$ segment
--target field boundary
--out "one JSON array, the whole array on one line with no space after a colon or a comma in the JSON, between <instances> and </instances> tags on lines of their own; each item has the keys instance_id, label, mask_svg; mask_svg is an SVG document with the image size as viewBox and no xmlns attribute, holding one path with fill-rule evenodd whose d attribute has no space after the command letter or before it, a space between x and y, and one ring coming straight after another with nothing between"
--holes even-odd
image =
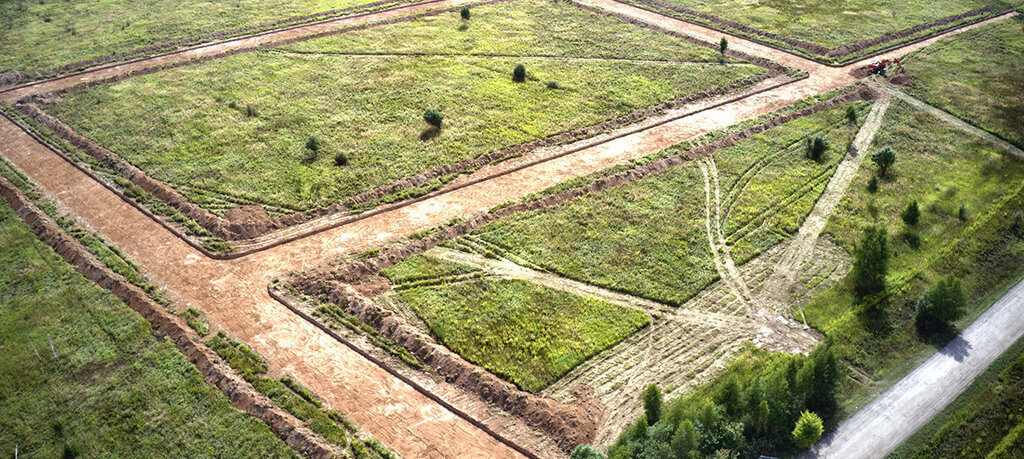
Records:
<instances>
[{"instance_id":1,"label":"field boundary","mask_svg":"<svg viewBox=\"0 0 1024 459\"><path fill-rule=\"evenodd\" d=\"M957 15L950 16L914 27L830 49L823 46L783 36L751 27L713 15L667 4L658 0L631 0L637 3L621 0L612 0L616 2L655 14L678 20L717 31L731 37L753 41L761 45L824 65L835 68L845 67L855 60L863 60L886 53L894 49L905 47L977 23L1014 12L1013 7L1000 10L991 5ZM957 21L961 21L947 28L939 28L919 37L905 41L896 41L907 36L933 29ZM862 55L856 53L884 43L890 43L875 51ZM683 14L683 17L670 15L655 8L661 8ZM783 47L768 40L777 40L791 45L797 49ZM813 49L806 48L791 42L801 43ZM839 59L828 60L822 57L834 57ZM702 21L693 18L701 18L706 20ZM826 52L818 53L814 50Z\"/></svg>"},{"instance_id":2,"label":"field boundary","mask_svg":"<svg viewBox=\"0 0 1024 459\"><path fill-rule=\"evenodd\" d=\"M443 407L486 433L507 446L531 459L538 459L538 456L509 439L494 431L480 421L449 403L440 397L394 369L388 364L368 353L340 335L332 329L304 312L278 293L269 284L266 289L270 297L304 320L322 331L338 342L348 347L359 355L373 363L394 377L400 380Z\"/></svg>"},{"instance_id":3,"label":"field boundary","mask_svg":"<svg viewBox=\"0 0 1024 459\"><path fill-rule=\"evenodd\" d=\"M235 373L216 353L209 349L181 317L171 314L139 288L112 271L77 241L68 235L27 196L4 177L0 177L0 194L29 227L39 240L50 247L66 262L74 267L81 275L112 293L128 307L150 323L156 336L168 338L183 355L197 368L206 383L222 392L234 407L244 411L263 422L290 447L304 455L317 458L337 457L340 451L329 445L318 435L306 427L305 423L278 406Z\"/></svg>"},{"instance_id":4,"label":"field boundary","mask_svg":"<svg viewBox=\"0 0 1024 459\"><path fill-rule=\"evenodd\" d=\"M344 18L352 18L423 4L443 3L447 0L429 0L400 3L401 0L380 0L350 7L291 17L272 22L220 31L147 46L128 51L65 64L54 69L29 73L13 69L0 73L9 75L14 71L17 78L12 85L2 89L0 93L21 89L43 83L53 78L73 76L87 71L92 71L186 51L199 47L231 42L310 25L328 22ZM371 9L386 5L394 6L378 9ZM18 83L26 80L33 80L25 83ZM358 12L354 14L343 13Z\"/></svg>"}]
</instances>

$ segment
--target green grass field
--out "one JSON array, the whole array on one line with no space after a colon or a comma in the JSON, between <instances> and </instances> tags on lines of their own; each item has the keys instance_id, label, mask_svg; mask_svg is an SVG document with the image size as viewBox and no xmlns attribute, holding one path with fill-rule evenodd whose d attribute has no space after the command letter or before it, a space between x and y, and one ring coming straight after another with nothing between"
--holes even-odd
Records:
<instances>
[{"instance_id":1,"label":"green grass field","mask_svg":"<svg viewBox=\"0 0 1024 459\"><path fill-rule=\"evenodd\" d=\"M83 456L170 456L205 457L221 455L252 455L264 457L297 456L264 425L235 408L216 388L208 386L194 366L171 343L153 338L149 324L108 292L88 281L38 240L4 201L0 206L0 351L5 357L0 366L0 450L11 456L17 445L21 457L66 457L65 445ZM60 361L55 360L49 344L51 339Z\"/></svg>"},{"instance_id":2,"label":"green grass field","mask_svg":"<svg viewBox=\"0 0 1024 459\"><path fill-rule=\"evenodd\" d=\"M1024 456L1024 339L1017 342L969 386L960 396L888 456L894 458L975 457L1008 458Z\"/></svg>"},{"instance_id":3,"label":"green grass field","mask_svg":"<svg viewBox=\"0 0 1024 459\"><path fill-rule=\"evenodd\" d=\"M230 2L191 0L173 2L162 0L107 0L103 1L69 0L10 0L0 4L0 71L16 70L28 73L55 69L61 66L94 58L132 51L141 48L222 31L272 22L287 18L371 3L374 0L304 0L299 2L276 0L238 0Z\"/></svg>"},{"instance_id":4,"label":"green grass field","mask_svg":"<svg viewBox=\"0 0 1024 459\"><path fill-rule=\"evenodd\" d=\"M1024 72L1024 20L1008 19L951 37L909 55L905 61L906 70L915 80L911 93L920 98L1023 148L1024 146L1024 82L1019 76Z\"/></svg>"},{"instance_id":5,"label":"green grass field","mask_svg":"<svg viewBox=\"0 0 1024 459\"><path fill-rule=\"evenodd\" d=\"M530 392L539 391L591 356L621 341L649 322L647 314L641 311L570 293L563 292L522 280L475 278L464 280L446 280L434 277L440 281L407 288L397 281L415 282L430 278L440 265L459 265L420 255L390 268L382 273L396 282L396 296L409 305L416 315L425 321L435 336L450 349L474 363ZM421 275L412 275L417 268L424 268ZM473 272L472 268L462 267L461 273Z\"/></svg>"},{"instance_id":6,"label":"green grass field","mask_svg":"<svg viewBox=\"0 0 1024 459\"><path fill-rule=\"evenodd\" d=\"M517 214L481 228L447 245L464 248L482 247L502 255L512 255L541 268L569 278L678 306L718 278L708 243L705 225L705 193L703 173L694 162L621 186L573 200L555 207ZM839 106L790 122L715 153L722 199L722 225L738 264L748 260L794 233L819 196L858 128L844 121L845 106ZM833 147L820 163L804 158L804 138L820 131L825 134ZM863 114L867 104L857 104Z\"/></svg>"},{"instance_id":7,"label":"green grass field","mask_svg":"<svg viewBox=\"0 0 1024 459\"><path fill-rule=\"evenodd\" d=\"M707 13L757 29L823 46L830 49L895 32L990 5L1005 7L1009 5L1020 4L1019 0L1002 1L998 0L935 1L913 0L896 3L885 0L859 0L855 2L834 2L822 0L799 2L767 1L754 2L739 0L714 1L710 0L660 0L670 5ZM792 45L756 35L735 31L740 34L756 40L766 41L790 49L797 49ZM679 13L652 7L667 14L696 19ZM629 3L652 8L642 0L625 0Z\"/></svg>"},{"instance_id":8,"label":"green grass field","mask_svg":"<svg viewBox=\"0 0 1024 459\"><path fill-rule=\"evenodd\" d=\"M717 52L563 4L529 0L476 8L466 31L456 13L334 36L265 52L250 53L131 79L69 95L48 110L156 178L178 187L190 200L220 213L239 203L263 203L271 213L322 206L424 170L587 125L763 72L763 68L744 64L719 65ZM439 136L421 141L428 128L422 114L432 107L446 116ZM325 143L319 155L313 158L304 146L311 135ZM512 82L512 68L522 62L529 76L525 84ZM411 47L427 53L438 51L445 55L387 55L407 53ZM348 166L335 166L336 153L348 155ZM336 53L350 48L371 54ZM637 48L645 50L640 60L631 56ZM245 114L249 105L255 108L257 117ZM547 81L556 81L561 89L548 88ZM487 57L496 54L522 57Z\"/></svg>"}]
</instances>

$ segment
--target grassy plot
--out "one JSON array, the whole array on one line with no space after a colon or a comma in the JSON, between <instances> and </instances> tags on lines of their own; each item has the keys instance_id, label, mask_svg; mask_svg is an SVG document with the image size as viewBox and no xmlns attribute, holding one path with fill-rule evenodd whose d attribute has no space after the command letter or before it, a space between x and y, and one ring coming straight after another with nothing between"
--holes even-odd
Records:
<instances>
[{"instance_id":1,"label":"grassy plot","mask_svg":"<svg viewBox=\"0 0 1024 459\"><path fill-rule=\"evenodd\" d=\"M887 0L859 0L855 2L838 2L819 0L798 2L726 0L660 0L670 5L707 13L760 30L826 47L830 49L906 29L990 5L1005 7L1009 5L1020 4L1019 0L1002 1L998 0L935 1L923 0L912 0L895 3ZM793 45L752 34L735 31L752 39L766 41L787 48L794 48ZM650 7L644 0L625 0L629 3ZM667 14L680 16L680 13L664 10Z\"/></svg>"},{"instance_id":2,"label":"grassy plot","mask_svg":"<svg viewBox=\"0 0 1024 459\"><path fill-rule=\"evenodd\" d=\"M556 207L518 214L483 227L448 244L465 249L492 250L501 256L512 255L539 267L573 279L679 306L717 278L706 234L705 190L703 173L694 162L625 185L576 199ZM837 162L843 157L857 127L844 121L845 106L838 106L783 125L715 153L722 199L723 230L733 246L738 260L748 260L796 231L822 190ZM820 163L804 158L804 138L818 132L824 133L833 146ZM863 113L866 104L857 104Z\"/></svg>"},{"instance_id":3,"label":"grassy plot","mask_svg":"<svg viewBox=\"0 0 1024 459\"><path fill-rule=\"evenodd\" d=\"M912 316L918 295L939 278L952 274L961 279L968 295L968 311L960 326L985 309L1008 283L1020 277L1024 263L1024 240L1012 233L1013 213L1024 209L1024 165L1003 155L993 147L901 102L894 101L871 149L890 144L898 153L891 179L881 180L874 196L866 191L868 179L874 172L874 166L866 161L824 230L849 251L857 241L864 225L881 225L889 231L893 256L889 261L888 296L873 311L855 297L850 281L841 283L814 299L804 310L809 324L837 338L841 357L871 380L845 379L840 390L843 410L852 410L887 387L911 368L904 363L929 351L930 347L918 337ZM922 214L916 227L908 227L898 216L912 198L918 201ZM960 203L966 208L965 219L960 219Z\"/></svg>"},{"instance_id":4,"label":"grassy plot","mask_svg":"<svg viewBox=\"0 0 1024 459\"><path fill-rule=\"evenodd\" d=\"M107 0L99 2L88 0L13 0L0 3L0 71L15 70L29 73L49 70L84 60L132 51L140 48L237 28L257 25L293 17L370 3L374 0L307 0L300 2L277 0L236 0L228 3L203 0L170 1L160 0Z\"/></svg>"},{"instance_id":5,"label":"grassy plot","mask_svg":"<svg viewBox=\"0 0 1024 459\"><path fill-rule=\"evenodd\" d=\"M155 177L179 188L190 200L220 213L240 203L262 203L273 214L325 205L421 171L576 128L588 126L632 111L762 73L764 69L746 64L718 64L715 51L684 43L659 33L587 12L569 5L524 1L476 8L468 30L460 32L457 13L328 37L271 51L244 54L127 80L70 95L49 111ZM439 132L422 121L426 109L437 109L445 116ZM400 55L422 38L425 51L444 50L443 55ZM511 70L521 62L527 67L527 81L513 83ZM379 44L362 46L369 54L336 54L362 42ZM316 152L305 147L310 136L316 136L324 145ZM645 60L635 61L630 56L636 49L644 49ZM334 158L345 153L348 165L338 166ZM479 53L527 57L485 57Z\"/></svg>"},{"instance_id":6,"label":"grassy plot","mask_svg":"<svg viewBox=\"0 0 1024 459\"><path fill-rule=\"evenodd\" d=\"M445 345L468 360L530 392L539 391L591 356L617 343L648 323L650 318L644 312L594 299L560 291L521 280L485 278L405 289L395 293L421 318ZM387 276L407 269L402 262L382 273Z\"/></svg>"},{"instance_id":7,"label":"grassy plot","mask_svg":"<svg viewBox=\"0 0 1024 459\"><path fill-rule=\"evenodd\" d=\"M215 388L208 386L194 366L169 342L154 339L149 324L111 294L88 281L41 243L5 202L0 205L0 313L0 351L5 356L0 365L0 449L11 455L17 445L21 456L56 457L76 452L85 456L179 456L254 455L272 458L296 455L263 424L231 406L228 400ZM50 339L60 361L54 358L50 345Z\"/></svg>"},{"instance_id":8,"label":"grassy plot","mask_svg":"<svg viewBox=\"0 0 1024 459\"><path fill-rule=\"evenodd\" d=\"M1024 146L1024 84L1020 76L1024 71L1024 20L1008 19L948 38L911 54L905 61L906 70L915 80L911 93L925 101L944 109L1013 143L1020 147Z\"/></svg>"},{"instance_id":9,"label":"grassy plot","mask_svg":"<svg viewBox=\"0 0 1024 459\"><path fill-rule=\"evenodd\" d=\"M932 458L937 457L1021 457L1024 453L1024 339L1021 339L999 358L954 401L893 452L890 457Z\"/></svg>"}]
</instances>

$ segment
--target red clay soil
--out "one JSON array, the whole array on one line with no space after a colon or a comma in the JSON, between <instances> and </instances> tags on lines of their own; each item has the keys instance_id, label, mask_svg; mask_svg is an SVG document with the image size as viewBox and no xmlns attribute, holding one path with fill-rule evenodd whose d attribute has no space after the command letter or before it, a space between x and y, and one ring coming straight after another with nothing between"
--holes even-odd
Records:
<instances>
[{"instance_id":1,"label":"red clay soil","mask_svg":"<svg viewBox=\"0 0 1024 459\"><path fill-rule=\"evenodd\" d=\"M585 149L390 211L234 260L219 261L208 258L24 133L5 118L0 119L0 152L38 184L144 267L149 277L172 292L177 299L206 313L211 319L360 424L364 429L407 457L514 457L513 451L377 367L270 298L265 286L275 277L322 262L344 252L357 252L378 246L395 237L431 228L457 217L481 211L573 177L593 173L699 135L781 108L804 98L844 86L856 79L849 72L866 61L836 70L747 40L733 39L730 47L811 72L810 78ZM719 32L605 0L587 0L592 4L713 42L722 36ZM937 37L887 53L883 57L898 56L932 43ZM69 83L54 80L52 88Z\"/></svg>"},{"instance_id":2,"label":"red clay soil","mask_svg":"<svg viewBox=\"0 0 1024 459\"><path fill-rule=\"evenodd\" d=\"M236 408L246 411L264 422L292 448L307 456L321 458L338 456L340 452L306 427L303 422L274 404L233 371L230 367L202 342L200 337L179 317L169 313L164 307L154 301L143 291L119 275L114 273L76 240L65 233L54 221L38 208L20 190L0 176L0 194L20 217L25 221L40 240L50 246L68 263L73 265L84 277L111 291L133 310L150 322L156 335L169 338L176 346L198 369L207 383L221 390Z\"/></svg>"}]
</instances>

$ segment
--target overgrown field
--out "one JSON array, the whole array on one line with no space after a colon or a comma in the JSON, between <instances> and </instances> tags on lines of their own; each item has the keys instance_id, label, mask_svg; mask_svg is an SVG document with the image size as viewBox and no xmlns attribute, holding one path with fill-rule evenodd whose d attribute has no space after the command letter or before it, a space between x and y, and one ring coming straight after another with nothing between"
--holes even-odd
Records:
<instances>
[{"instance_id":1,"label":"overgrown field","mask_svg":"<svg viewBox=\"0 0 1024 459\"><path fill-rule=\"evenodd\" d=\"M977 125L1024 149L1024 79L1020 78L1024 71L1024 21L1014 18L965 32L938 42L907 56L904 64L908 72L915 80L911 93L935 106L942 108L973 124Z\"/></svg>"},{"instance_id":2,"label":"overgrown field","mask_svg":"<svg viewBox=\"0 0 1024 459\"><path fill-rule=\"evenodd\" d=\"M415 314L426 322L432 333L445 345L465 358L514 383L522 389L532 392L542 389L591 356L615 344L649 323L649 317L644 312L594 299L541 286L524 280L471 277L474 269L425 255L419 255L382 272L397 283L395 295L411 307Z\"/></svg>"},{"instance_id":3,"label":"overgrown field","mask_svg":"<svg viewBox=\"0 0 1024 459\"><path fill-rule=\"evenodd\" d=\"M893 452L890 457L898 458L905 457L924 458L945 457L1024 457L1024 339L1017 342L981 375L954 401Z\"/></svg>"},{"instance_id":4,"label":"overgrown field","mask_svg":"<svg viewBox=\"0 0 1024 459\"><path fill-rule=\"evenodd\" d=\"M906 29L990 5L994 5L1000 8L1020 4L1019 0L988 0L942 1L914 0L895 3L887 0L859 0L855 2L838 2L823 0L796 2L782 2L776 1L754 2L739 0L659 0L669 5L711 14L749 27L822 46L831 49ZM750 33L734 30L735 32L752 39L770 43L820 57L820 54L804 51L789 44ZM707 22L705 20L651 5L644 0L625 0L630 3L660 11L666 14Z\"/></svg>"},{"instance_id":5,"label":"overgrown field","mask_svg":"<svg viewBox=\"0 0 1024 459\"><path fill-rule=\"evenodd\" d=\"M718 278L707 239L704 176L696 163L690 163L634 182L573 200L556 207L521 213L478 229L469 235L446 244L455 248L510 257L569 278L678 306ZM846 106L837 106L783 125L714 153L722 202L722 228L739 265L795 233L821 193L838 162L843 158L858 126L844 120ZM805 138L818 133L825 135L832 147L820 162L805 158ZM856 104L862 115L868 104ZM714 189L710 198L714 207Z\"/></svg>"},{"instance_id":6,"label":"overgrown field","mask_svg":"<svg viewBox=\"0 0 1024 459\"><path fill-rule=\"evenodd\" d=\"M0 362L0 449L11 455L17 446L21 456L58 457L76 453L85 456L115 455L178 456L254 455L268 457L284 457L296 455L264 425L235 408L216 388L208 386L194 366L171 343L153 338L149 324L108 292L88 281L38 240L4 201L0 206L0 332L0 351L5 357Z\"/></svg>"},{"instance_id":7,"label":"overgrown field","mask_svg":"<svg viewBox=\"0 0 1024 459\"><path fill-rule=\"evenodd\" d=\"M46 71L77 62L217 32L268 23L291 17L368 4L374 0L307 0L300 2L277 0L240 0L225 2L199 0L171 1L159 0L107 0L98 2L89 0L13 0L0 3L0 71L16 70L28 73Z\"/></svg>"},{"instance_id":8,"label":"overgrown field","mask_svg":"<svg viewBox=\"0 0 1024 459\"><path fill-rule=\"evenodd\" d=\"M333 36L260 53L249 53L140 77L71 94L49 111L158 179L178 187L189 199L218 213L241 203L261 203L273 214L325 205L434 167L599 122L643 108L764 72L762 68L730 61L720 65L717 52L561 3L526 0L474 8L471 21L464 21L455 13ZM444 115L440 131L423 122L427 109L436 109ZM526 82L514 83L511 75L517 63L526 66ZM319 148L307 148L310 137L317 137Z\"/></svg>"}]
</instances>

